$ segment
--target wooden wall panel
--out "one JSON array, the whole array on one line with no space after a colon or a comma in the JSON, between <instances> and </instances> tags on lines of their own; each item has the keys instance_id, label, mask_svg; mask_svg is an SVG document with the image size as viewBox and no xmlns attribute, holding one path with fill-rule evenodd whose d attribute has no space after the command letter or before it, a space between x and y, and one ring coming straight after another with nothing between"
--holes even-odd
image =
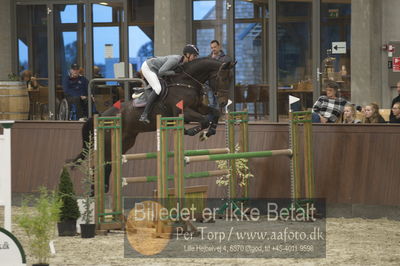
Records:
<instances>
[{"instance_id":1,"label":"wooden wall panel","mask_svg":"<svg viewBox=\"0 0 400 266\"><path fill-rule=\"evenodd\" d=\"M344 203L382 205L400 205L400 165L398 156L400 149L400 126L394 125L314 125L313 130L314 160L316 183L316 196L326 198L328 203ZM80 133L82 122L27 122L17 122L12 131L12 171L13 179L12 184L13 192L31 192L36 190L39 185L44 185L54 189L58 183L59 174L65 160L78 154L81 146ZM249 161L250 168L255 177L251 181L250 196L255 197L290 197L290 182L289 159L285 157L275 157L273 158L254 158ZM270 124L253 124L249 127L250 150L255 151L288 148L288 124ZM156 175L155 159L129 162L123 166L123 176ZM200 142L197 137L185 137L186 149L201 149L225 146L225 132L222 125L217 134L205 142ZM214 178L187 179L186 186L207 185L209 197L221 197L226 195L226 188L217 186ZM156 142L155 133L147 133L138 135L137 144L128 153L156 151ZM151 196L156 184L134 184L124 188L124 195ZM186 172L210 170L217 168L213 162L191 164L186 168ZM80 190L80 174L73 170L72 175L78 194Z\"/></svg>"}]
</instances>

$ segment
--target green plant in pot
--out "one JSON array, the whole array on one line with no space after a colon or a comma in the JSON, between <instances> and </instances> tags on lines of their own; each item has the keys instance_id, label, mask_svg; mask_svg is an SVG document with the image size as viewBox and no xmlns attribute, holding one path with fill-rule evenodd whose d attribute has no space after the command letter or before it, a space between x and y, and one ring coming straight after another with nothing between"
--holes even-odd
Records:
<instances>
[{"instance_id":1,"label":"green plant in pot","mask_svg":"<svg viewBox=\"0 0 400 266\"><path fill-rule=\"evenodd\" d=\"M90 172L90 174L84 176L83 180L82 178L82 183L84 190L82 204L83 202L83 207L82 218L84 222L84 224L80 224L81 230L81 237L84 238L93 238L95 235L95 227L96 225L92 222L94 217L93 213L94 209L93 210L94 204L94 199L92 196L91 198L93 181L92 175L93 176ZM91 172L93 171L88 171Z\"/></svg>"},{"instance_id":2,"label":"green plant in pot","mask_svg":"<svg viewBox=\"0 0 400 266\"><path fill-rule=\"evenodd\" d=\"M84 222L83 224L80 224L81 230L81 238L92 238L95 236L95 232L96 226L93 222L94 203L94 199L92 196L92 189L94 184L93 179L94 175L94 171L91 161L93 158L94 143L93 142L92 137L90 137L89 141L85 143L85 147L83 150L84 159L79 159L73 166L77 168L83 175L82 182L83 196L82 203L83 207L82 218Z\"/></svg>"},{"instance_id":3,"label":"green plant in pot","mask_svg":"<svg viewBox=\"0 0 400 266\"><path fill-rule=\"evenodd\" d=\"M49 265L49 262L51 254L49 244L51 240L55 237L55 225L59 219L60 209L62 206L62 202L55 192L49 192L45 187L39 188L40 194L38 198L33 199L32 197L24 199L22 206L22 214L16 216L16 221L20 228L27 234L30 254L35 257L35 258L38 263L32 265ZM33 211L27 206L33 203Z\"/></svg>"},{"instance_id":4,"label":"green plant in pot","mask_svg":"<svg viewBox=\"0 0 400 266\"><path fill-rule=\"evenodd\" d=\"M80 216L79 208L76 200L76 196L73 188L73 184L68 171L64 166L60 177L60 181L58 189L58 194L63 203L63 207L61 209L60 217L60 221L58 224L58 228L59 236L75 236L77 232L76 231L76 221Z\"/></svg>"}]
</instances>

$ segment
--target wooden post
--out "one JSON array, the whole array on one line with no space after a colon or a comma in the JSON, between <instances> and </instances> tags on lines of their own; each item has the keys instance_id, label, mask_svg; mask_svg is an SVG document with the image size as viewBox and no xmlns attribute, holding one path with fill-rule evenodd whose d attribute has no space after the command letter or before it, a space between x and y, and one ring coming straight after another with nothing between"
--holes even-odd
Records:
<instances>
[{"instance_id":1,"label":"wooden post","mask_svg":"<svg viewBox=\"0 0 400 266\"><path fill-rule=\"evenodd\" d=\"M247 109L242 115L241 113L240 124L240 151L243 152L247 152L249 151L248 134L248 116ZM243 195L247 199L249 195L249 180L248 178L245 182L243 189L242 187ZM245 173L247 174L247 170ZM248 167L248 162L247 165Z\"/></svg>"},{"instance_id":2,"label":"wooden post","mask_svg":"<svg viewBox=\"0 0 400 266\"><path fill-rule=\"evenodd\" d=\"M159 199L164 199L168 197L167 176L167 147L168 149L167 142L167 135L165 130L161 119L161 115L157 115L157 154L158 152L157 161L157 177L158 175L157 189L158 193L157 194Z\"/></svg>"},{"instance_id":3,"label":"wooden post","mask_svg":"<svg viewBox=\"0 0 400 266\"><path fill-rule=\"evenodd\" d=\"M312 130L311 117L311 113L310 113L305 116L304 129L304 172L306 183L306 198L308 199L312 199L314 198L315 188L315 182L313 168L313 159L312 136Z\"/></svg>"},{"instance_id":4,"label":"wooden post","mask_svg":"<svg viewBox=\"0 0 400 266\"><path fill-rule=\"evenodd\" d=\"M94 159L95 179L95 188L96 202L95 211L96 229L100 230L100 224L104 221L104 217L98 215L103 212L104 208L104 168L100 166L103 165L104 159L104 150L103 148L104 144L103 131L98 129L98 115L95 115L93 120L94 126L94 153L95 161Z\"/></svg>"},{"instance_id":5,"label":"wooden post","mask_svg":"<svg viewBox=\"0 0 400 266\"><path fill-rule=\"evenodd\" d=\"M116 221L122 221L122 200L121 193L122 188L121 181L121 167L122 163L121 159L122 149L122 143L121 139L122 133L121 116L122 115L118 114L119 120L113 120L111 132L111 137L112 163L113 191L112 190L113 206L113 213L117 213L113 215ZM121 214L118 214L120 212Z\"/></svg>"},{"instance_id":6,"label":"wooden post","mask_svg":"<svg viewBox=\"0 0 400 266\"><path fill-rule=\"evenodd\" d=\"M290 122L289 120L290 126L290 136L291 146L293 154L291 159L292 169L293 167L292 180L292 197L296 202L301 196L301 190L300 169L299 154L298 131L298 116L293 113L290 113Z\"/></svg>"},{"instance_id":7,"label":"wooden post","mask_svg":"<svg viewBox=\"0 0 400 266\"><path fill-rule=\"evenodd\" d=\"M237 188L237 173L235 159L231 159L230 161L231 173L229 183L229 191L230 191L229 196L232 200L233 199L237 197L237 192L236 194ZM228 141L229 145L230 153L235 153L235 117L233 113L229 113L229 118L227 122L228 124L228 136L229 140Z\"/></svg>"},{"instance_id":8,"label":"wooden post","mask_svg":"<svg viewBox=\"0 0 400 266\"><path fill-rule=\"evenodd\" d=\"M184 138L183 134L184 130L183 116L182 113L179 117L182 119L176 121L175 125L176 129L174 129L174 169L175 193L175 197L178 198L179 204L183 204L184 194L184 187L185 189L184 180ZM181 209L184 205L180 205Z\"/></svg>"}]
</instances>

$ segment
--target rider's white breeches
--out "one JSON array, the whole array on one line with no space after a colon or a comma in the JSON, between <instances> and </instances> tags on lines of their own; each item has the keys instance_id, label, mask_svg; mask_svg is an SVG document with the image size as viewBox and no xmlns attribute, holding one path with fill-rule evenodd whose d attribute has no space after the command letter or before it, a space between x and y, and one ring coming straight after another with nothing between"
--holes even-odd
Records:
<instances>
[{"instance_id":1,"label":"rider's white breeches","mask_svg":"<svg viewBox=\"0 0 400 266\"><path fill-rule=\"evenodd\" d=\"M141 69L144 77L145 77L147 81L155 92L156 92L157 95L159 95L161 91L161 85L158 78L157 74L150 70L149 66L147 65L146 60L142 65Z\"/></svg>"}]
</instances>

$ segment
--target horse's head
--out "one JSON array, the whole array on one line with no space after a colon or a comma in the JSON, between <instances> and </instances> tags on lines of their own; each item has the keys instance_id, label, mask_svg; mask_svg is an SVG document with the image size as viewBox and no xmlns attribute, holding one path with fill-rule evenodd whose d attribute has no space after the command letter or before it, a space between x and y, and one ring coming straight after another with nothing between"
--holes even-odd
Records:
<instances>
[{"instance_id":1,"label":"horse's head","mask_svg":"<svg viewBox=\"0 0 400 266\"><path fill-rule=\"evenodd\" d=\"M218 103L220 107L225 107L228 101L229 95L229 89L234 77L233 70L234 65L235 66L236 62L237 61L233 62L228 62L222 63L218 70L216 72L215 70L214 78L211 77L210 81L210 85L213 90L214 93L217 98Z\"/></svg>"},{"instance_id":2,"label":"horse's head","mask_svg":"<svg viewBox=\"0 0 400 266\"><path fill-rule=\"evenodd\" d=\"M217 98L218 104L222 107L226 106L228 101L229 93L229 89L234 77L233 72L233 68L236 62L221 62L215 59L205 58L199 58L194 60L183 65L183 72L181 77L192 83L196 84L204 85L208 81L210 86Z\"/></svg>"}]
</instances>

